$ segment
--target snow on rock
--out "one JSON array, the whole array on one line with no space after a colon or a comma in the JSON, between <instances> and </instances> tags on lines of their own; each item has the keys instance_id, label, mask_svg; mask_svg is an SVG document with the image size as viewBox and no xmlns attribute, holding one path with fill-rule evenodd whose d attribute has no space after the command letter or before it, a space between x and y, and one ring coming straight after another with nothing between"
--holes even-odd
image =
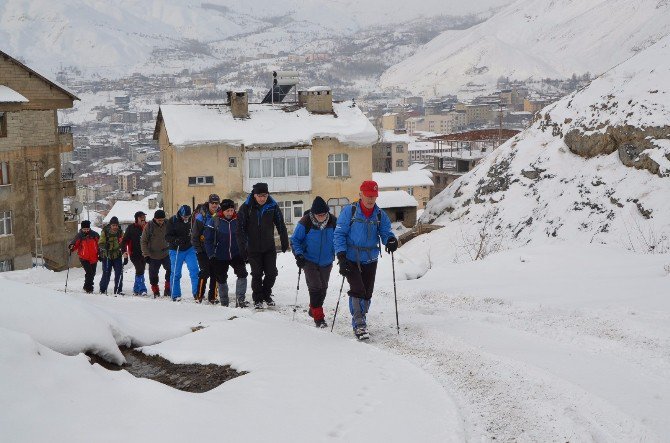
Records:
<instances>
[{"instance_id":1,"label":"snow on rock","mask_svg":"<svg viewBox=\"0 0 670 443\"><path fill-rule=\"evenodd\" d=\"M446 225L447 229L435 234L454 236L454 251L472 250L479 234L484 233L489 242L486 248L497 249L516 244L557 239L568 239L596 243L616 244L637 251L662 252L670 250L670 185L667 148L670 135L670 89L660 80L670 75L670 36L662 40L594 81L590 86L547 107L531 128L511 139L480 162L474 170L457 180L429 203L421 220ZM639 106L627 104L634 95Z\"/></svg>"},{"instance_id":2,"label":"snow on rock","mask_svg":"<svg viewBox=\"0 0 670 443\"><path fill-rule=\"evenodd\" d=\"M519 0L507 6L487 21L468 29L446 31L428 43L412 56L387 70L380 80L383 87L401 87L427 96L453 94L461 96L475 95L495 87L498 77L505 76L519 80L546 78L568 78L574 73L581 74L588 72L599 74L634 55L670 33L670 4L664 1L596 0L575 0L556 2L541 0Z\"/></svg>"},{"instance_id":3,"label":"snow on rock","mask_svg":"<svg viewBox=\"0 0 670 443\"><path fill-rule=\"evenodd\" d=\"M378 134L375 128L356 105L350 102L333 103L334 114L313 114L302 108L295 110L285 111L286 105L249 104L249 119L234 119L228 105L161 105L160 111L166 127L170 143L176 146L183 146L216 143L224 143L235 146L282 146L311 145L314 138L321 137L333 137L343 143L355 146L370 146L378 140Z\"/></svg>"}]
</instances>

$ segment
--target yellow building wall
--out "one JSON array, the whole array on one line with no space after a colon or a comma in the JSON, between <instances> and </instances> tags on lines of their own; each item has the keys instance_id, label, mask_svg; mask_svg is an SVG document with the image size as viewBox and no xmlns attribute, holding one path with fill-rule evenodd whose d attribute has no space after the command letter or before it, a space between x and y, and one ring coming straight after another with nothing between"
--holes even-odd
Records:
<instances>
[{"instance_id":1,"label":"yellow building wall","mask_svg":"<svg viewBox=\"0 0 670 443\"><path fill-rule=\"evenodd\" d=\"M322 138L313 140L312 157L312 199L319 194L324 199L348 197L351 202L358 199L360 184L365 180L371 180L372 174L372 146L362 147L353 147L341 144L336 138ZM348 153L350 173L350 177L328 177L328 154Z\"/></svg>"}]
</instances>

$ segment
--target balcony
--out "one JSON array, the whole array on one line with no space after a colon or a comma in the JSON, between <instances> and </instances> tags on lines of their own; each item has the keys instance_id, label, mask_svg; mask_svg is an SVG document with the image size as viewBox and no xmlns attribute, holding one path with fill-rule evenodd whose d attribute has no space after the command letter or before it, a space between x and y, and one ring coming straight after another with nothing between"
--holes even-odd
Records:
<instances>
[{"instance_id":1,"label":"balcony","mask_svg":"<svg viewBox=\"0 0 670 443\"><path fill-rule=\"evenodd\" d=\"M72 127L69 125L60 125L57 129L58 142L60 147L60 153L68 152L72 152L74 148L73 145L73 140Z\"/></svg>"},{"instance_id":2,"label":"balcony","mask_svg":"<svg viewBox=\"0 0 670 443\"><path fill-rule=\"evenodd\" d=\"M63 190L63 197L76 197L76 181L74 178L74 172L61 172L61 186Z\"/></svg>"}]
</instances>

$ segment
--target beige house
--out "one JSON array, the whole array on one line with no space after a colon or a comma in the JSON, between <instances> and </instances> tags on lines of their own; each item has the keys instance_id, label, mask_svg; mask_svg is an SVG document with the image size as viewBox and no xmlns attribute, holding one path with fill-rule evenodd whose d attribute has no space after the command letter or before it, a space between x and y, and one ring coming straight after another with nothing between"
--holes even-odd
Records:
<instances>
[{"instance_id":1,"label":"beige house","mask_svg":"<svg viewBox=\"0 0 670 443\"><path fill-rule=\"evenodd\" d=\"M376 204L386 212L392 222L400 222L405 228L412 228L416 224L417 218L417 208L418 204L416 199L405 191L380 191Z\"/></svg>"},{"instance_id":2,"label":"beige house","mask_svg":"<svg viewBox=\"0 0 670 443\"><path fill-rule=\"evenodd\" d=\"M161 155L164 205L167 213L174 213L181 204L196 205L205 201L211 192L242 204L255 182L267 182L274 198L283 209L287 225L296 223L317 195L323 196L337 215L343 206L357 199L360 183L372 176L372 145L378 141L378 132L357 106L352 102L333 103L330 88L316 87L299 93L299 103L263 104L249 104L246 92L229 93L229 103L213 105L162 105L159 111L154 137L159 143Z\"/></svg>"},{"instance_id":3,"label":"beige house","mask_svg":"<svg viewBox=\"0 0 670 443\"><path fill-rule=\"evenodd\" d=\"M405 191L411 196L415 198L418 203L418 208L421 209L425 208L431 196L431 190L433 186L432 175L429 170L415 169L413 170L392 172L390 173L372 173L372 179L377 182L380 191Z\"/></svg>"},{"instance_id":4,"label":"beige house","mask_svg":"<svg viewBox=\"0 0 670 443\"><path fill-rule=\"evenodd\" d=\"M372 147L372 158L373 172L385 172L402 171L407 170L409 163L409 151L408 146L412 139L408 136L404 130L383 130L381 140Z\"/></svg>"},{"instance_id":5,"label":"beige house","mask_svg":"<svg viewBox=\"0 0 670 443\"><path fill-rule=\"evenodd\" d=\"M61 153L73 151L73 140L70 127L58 125L57 110L72 107L77 97L0 50L0 271L31 268L35 254L43 259L45 264L52 269L62 269L67 263L67 243L77 231L77 221L72 217L68 220L63 207L63 197L73 197L76 192L76 184L71 174L61 175Z\"/></svg>"}]
</instances>

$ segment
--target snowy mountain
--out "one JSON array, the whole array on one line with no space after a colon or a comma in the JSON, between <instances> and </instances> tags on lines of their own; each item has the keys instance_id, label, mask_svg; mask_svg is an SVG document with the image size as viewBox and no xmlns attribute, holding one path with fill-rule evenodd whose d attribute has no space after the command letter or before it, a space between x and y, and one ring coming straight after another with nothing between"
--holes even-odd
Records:
<instances>
[{"instance_id":1,"label":"snowy mountain","mask_svg":"<svg viewBox=\"0 0 670 443\"><path fill-rule=\"evenodd\" d=\"M433 222L447 226L428 237L431 242L441 237L448 245L449 250L469 254L483 237L491 250L532 242L545 242L557 239L615 245L639 252L670 252L670 116L670 35L595 80L587 87L545 108L533 126L507 142L482 161L473 171L457 180L430 202L422 218L424 222Z\"/></svg>"},{"instance_id":2,"label":"snowy mountain","mask_svg":"<svg viewBox=\"0 0 670 443\"><path fill-rule=\"evenodd\" d=\"M383 87L398 87L429 96L453 93L466 96L490 90L501 75L518 80L546 78L569 78L573 73L582 74L587 72L599 74L637 53L670 33L670 3L666 0L519 0L506 7L487 21L465 30L451 30L444 32L407 59L387 70L380 80Z\"/></svg>"},{"instance_id":3,"label":"snowy mountain","mask_svg":"<svg viewBox=\"0 0 670 443\"><path fill-rule=\"evenodd\" d=\"M489 9L507 4L512 0L486 0L467 6L458 1L429 0L406 9L404 0L358 2L353 0L328 1L322 0L294 0L279 2L260 0L241 2L234 0L212 0L208 2L172 0L122 0L111 4L98 0L6 0L0 12L0 39L4 42L3 50L26 61L30 65L46 73L54 72L61 66L75 66L86 74L123 75L138 71L142 72L204 67L227 60L232 55L255 56L258 51L291 51L317 38L341 36L361 29L410 21L434 15L488 14Z\"/></svg>"}]
</instances>

